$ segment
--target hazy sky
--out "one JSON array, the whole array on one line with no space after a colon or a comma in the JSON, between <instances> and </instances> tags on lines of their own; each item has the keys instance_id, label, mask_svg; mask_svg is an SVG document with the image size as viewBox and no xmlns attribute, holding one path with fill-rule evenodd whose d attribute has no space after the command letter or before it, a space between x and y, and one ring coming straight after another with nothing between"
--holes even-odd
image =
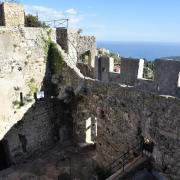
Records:
<instances>
[{"instance_id":1,"label":"hazy sky","mask_svg":"<svg viewBox=\"0 0 180 180\"><path fill-rule=\"evenodd\" d=\"M120 41L151 41L180 42L180 0L20 0L25 5L26 11L35 14L38 10L39 17L43 20L50 20L62 18L71 18L70 26L83 29L84 34L96 35L97 40L105 40L109 41L113 40Z\"/></svg>"}]
</instances>

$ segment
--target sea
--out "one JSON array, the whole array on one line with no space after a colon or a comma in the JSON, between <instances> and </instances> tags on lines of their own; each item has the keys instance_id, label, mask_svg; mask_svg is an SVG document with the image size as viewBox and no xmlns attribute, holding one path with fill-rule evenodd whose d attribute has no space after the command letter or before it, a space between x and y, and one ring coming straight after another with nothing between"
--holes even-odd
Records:
<instances>
[{"instance_id":1,"label":"sea","mask_svg":"<svg viewBox=\"0 0 180 180\"><path fill-rule=\"evenodd\" d=\"M118 54L123 57L142 58L152 61L158 58L174 56L180 56L180 41L179 43L157 42L124 42L102 41L98 41L97 43L97 47L100 48L104 48L110 50L110 52L112 52Z\"/></svg>"}]
</instances>

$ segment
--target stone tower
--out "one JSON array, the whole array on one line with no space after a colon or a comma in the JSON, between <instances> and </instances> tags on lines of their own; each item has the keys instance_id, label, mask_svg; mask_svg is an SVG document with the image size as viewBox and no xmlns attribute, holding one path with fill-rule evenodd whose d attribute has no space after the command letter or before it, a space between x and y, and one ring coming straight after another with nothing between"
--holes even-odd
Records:
<instances>
[{"instance_id":1,"label":"stone tower","mask_svg":"<svg viewBox=\"0 0 180 180\"><path fill-rule=\"evenodd\" d=\"M24 26L25 20L25 15L23 6L19 4L15 3L3 3L1 4L0 5L0 26L14 27L23 26Z\"/></svg>"}]
</instances>

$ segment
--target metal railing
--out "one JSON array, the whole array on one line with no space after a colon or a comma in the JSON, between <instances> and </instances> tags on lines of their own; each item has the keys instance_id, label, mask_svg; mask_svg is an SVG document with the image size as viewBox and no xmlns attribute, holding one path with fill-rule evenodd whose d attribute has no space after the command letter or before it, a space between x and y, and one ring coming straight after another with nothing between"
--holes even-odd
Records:
<instances>
[{"instance_id":1,"label":"metal railing","mask_svg":"<svg viewBox=\"0 0 180 180\"><path fill-rule=\"evenodd\" d=\"M69 24L69 19L59 19L57 20L43 21L43 23L44 23L48 26L55 28L68 28Z\"/></svg>"},{"instance_id":2,"label":"metal railing","mask_svg":"<svg viewBox=\"0 0 180 180\"><path fill-rule=\"evenodd\" d=\"M140 144L136 145L138 146L133 147L130 149L125 153L121 155L106 167L106 169L107 169L111 172L113 173L119 169L121 169L122 168L124 172L124 170L125 166L129 163L135 159L135 157L139 156L139 155L143 154L142 151L143 153L142 149L142 145Z\"/></svg>"}]
</instances>

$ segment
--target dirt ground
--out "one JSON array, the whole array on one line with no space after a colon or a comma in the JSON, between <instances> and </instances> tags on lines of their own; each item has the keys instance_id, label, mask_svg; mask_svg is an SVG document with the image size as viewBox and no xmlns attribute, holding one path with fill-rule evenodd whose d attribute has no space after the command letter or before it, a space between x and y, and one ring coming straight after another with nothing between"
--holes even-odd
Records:
<instances>
[{"instance_id":1,"label":"dirt ground","mask_svg":"<svg viewBox=\"0 0 180 180\"><path fill-rule=\"evenodd\" d=\"M0 172L0 180L72 180L70 179L77 180L93 180L97 179L95 175L94 169L96 164L94 160L92 159L95 159L95 151L91 148L80 148L76 147L71 144L67 143L68 144L64 145L59 144L48 152L41 155L37 158L26 163L20 165L14 166L12 166L9 168Z\"/></svg>"}]
</instances>

